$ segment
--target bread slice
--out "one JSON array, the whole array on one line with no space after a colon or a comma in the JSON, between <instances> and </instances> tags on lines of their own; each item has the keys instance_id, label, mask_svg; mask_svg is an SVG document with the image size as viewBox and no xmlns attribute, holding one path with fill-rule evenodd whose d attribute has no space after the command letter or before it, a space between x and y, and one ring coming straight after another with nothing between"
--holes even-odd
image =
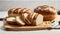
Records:
<instances>
[{"instance_id":1,"label":"bread slice","mask_svg":"<svg viewBox=\"0 0 60 34\"><path fill-rule=\"evenodd\" d=\"M7 17L7 19L5 20L10 21L15 21L15 17Z\"/></svg>"},{"instance_id":2,"label":"bread slice","mask_svg":"<svg viewBox=\"0 0 60 34\"><path fill-rule=\"evenodd\" d=\"M29 17L27 17L31 23L31 26L35 26L38 25L43 22L43 16L40 14L34 12L31 16L31 14L27 16Z\"/></svg>"},{"instance_id":3,"label":"bread slice","mask_svg":"<svg viewBox=\"0 0 60 34\"><path fill-rule=\"evenodd\" d=\"M27 17L29 14L25 13L20 15L22 20L27 24L25 25L30 25L31 23Z\"/></svg>"},{"instance_id":4,"label":"bread slice","mask_svg":"<svg viewBox=\"0 0 60 34\"><path fill-rule=\"evenodd\" d=\"M20 25L18 26L22 25L21 26L25 25L24 21L21 20L19 16L13 17L11 16L6 18L6 22L11 25L18 25L16 26Z\"/></svg>"},{"instance_id":5,"label":"bread slice","mask_svg":"<svg viewBox=\"0 0 60 34\"><path fill-rule=\"evenodd\" d=\"M39 24L43 23L43 16L41 14L35 13L33 19L32 18L33 22L32 25L39 25Z\"/></svg>"},{"instance_id":6,"label":"bread slice","mask_svg":"<svg viewBox=\"0 0 60 34\"><path fill-rule=\"evenodd\" d=\"M23 25L21 26L25 25L24 21L19 17L21 16L16 16L16 21L18 25Z\"/></svg>"},{"instance_id":7,"label":"bread slice","mask_svg":"<svg viewBox=\"0 0 60 34\"><path fill-rule=\"evenodd\" d=\"M36 26L36 19L38 15L38 13L34 13L36 14L33 14L33 19L32 17L33 22L32 25Z\"/></svg>"},{"instance_id":8,"label":"bread slice","mask_svg":"<svg viewBox=\"0 0 60 34\"><path fill-rule=\"evenodd\" d=\"M17 25L15 18L16 17L6 17L5 21L9 24L12 25Z\"/></svg>"},{"instance_id":9,"label":"bread slice","mask_svg":"<svg viewBox=\"0 0 60 34\"><path fill-rule=\"evenodd\" d=\"M40 14L38 14L38 15L35 21L36 21L36 25L38 25L42 23L43 23L43 16Z\"/></svg>"},{"instance_id":10,"label":"bread slice","mask_svg":"<svg viewBox=\"0 0 60 34\"><path fill-rule=\"evenodd\" d=\"M33 14L28 15L28 17L27 17L31 23L31 26L35 26L33 25L34 21L33 18L36 13L31 13Z\"/></svg>"}]
</instances>

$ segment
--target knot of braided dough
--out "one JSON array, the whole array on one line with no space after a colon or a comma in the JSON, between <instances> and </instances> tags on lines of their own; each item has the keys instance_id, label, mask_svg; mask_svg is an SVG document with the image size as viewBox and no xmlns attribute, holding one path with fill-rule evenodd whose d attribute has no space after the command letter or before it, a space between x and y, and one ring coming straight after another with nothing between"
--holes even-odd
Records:
<instances>
[{"instance_id":1,"label":"knot of braided dough","mask_svg":"<svg viewBox=\"0 0 60 34\"><path fill-rule=\"evenodd\" d=\"M25 8L13 8L8 11L8 16L14 16L24 14L24 13L31 14L33 11L29 9Z\"/></svg>"}]
</instances>

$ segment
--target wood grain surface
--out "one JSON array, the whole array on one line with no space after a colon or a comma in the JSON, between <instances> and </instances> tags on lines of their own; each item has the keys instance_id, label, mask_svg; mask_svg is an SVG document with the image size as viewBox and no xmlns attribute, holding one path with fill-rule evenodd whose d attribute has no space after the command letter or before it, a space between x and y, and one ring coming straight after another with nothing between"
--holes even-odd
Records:
<instances>
[{"instance_id":1,"label":"wood grain surface","mask_svg":"<svg viewBox=\"0 0 60 34\"><path fill-rule=\"evenodd\" d=\"M5 22L3 27L4 27L5 30L12 31L28 31L39 30L50 30L52 28L50 27L43 27L45 26L42 27L41 25L35 26L19 26L9 25L9 24Z\"/></svg>"}]
</instances>

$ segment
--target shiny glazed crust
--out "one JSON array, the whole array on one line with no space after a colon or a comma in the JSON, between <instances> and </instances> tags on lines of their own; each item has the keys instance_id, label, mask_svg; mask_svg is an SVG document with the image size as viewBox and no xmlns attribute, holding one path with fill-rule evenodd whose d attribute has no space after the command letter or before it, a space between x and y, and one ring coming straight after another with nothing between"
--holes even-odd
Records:
<instances>
[{"instance_id":1,"label":"shiny glazed crust","mask_svg":"<svg viewBox=\"0 0 60 34\"><path fill-rule=\"evenodd\" d=\"M45 5L41 6L38 6L38 7L34 9L34 12L41 14L44 16L44 21L54 20L56 18L55 14L56 16L57 13L54 7Z\"/></svg>"}]
</instances>

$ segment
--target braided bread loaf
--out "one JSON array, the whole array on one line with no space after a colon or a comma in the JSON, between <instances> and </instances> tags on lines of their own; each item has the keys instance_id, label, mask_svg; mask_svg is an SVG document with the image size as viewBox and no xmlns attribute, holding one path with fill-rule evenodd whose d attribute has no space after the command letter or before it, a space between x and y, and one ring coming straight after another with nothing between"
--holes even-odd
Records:
<instances>
[{"instance_id":1,"label":"braided bread loaf","mask_svg":"<svg viewBox=\"0 0 60 34\"><path fill-rule=\"evenodd\" d=\"M33 13L32 10L25 8L12 8L14 9L10 9L8 12L8 16L18 16L19 15L22 20L28 25L32 24L31 23L27 18L27 16Z\"/></svg>"},{"instance_id":2,"label":"braided bread loaf","mask_svg":"<svg viewBox=\"0 0 60 34\"><path fill-rule=\"evenodd\" d=\"M33 26L38 25L43 22L43 16L40 14L36 13L29 9L25 8L12 8L14 9L10 9L8 12L8 16L11 17L11 16L15 17L16 23L19 25L26 25ZM12 23L11 22L11 24L12 24Z\"/></svg>"}]
</instances>

